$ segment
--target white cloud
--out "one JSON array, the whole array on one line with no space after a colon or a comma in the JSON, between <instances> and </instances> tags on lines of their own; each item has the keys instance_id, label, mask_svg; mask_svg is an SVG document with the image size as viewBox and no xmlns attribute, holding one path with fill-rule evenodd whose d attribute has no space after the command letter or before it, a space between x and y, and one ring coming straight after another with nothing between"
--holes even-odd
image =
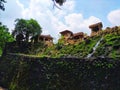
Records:
<instances>
[{"instance_id":1,"label":"white cloud","mask_svg":"<svg viewBox=\"0 0 120 90\"><path fill-rule=\"evenodd\" d=\"M63 20L64 18L67 14L72 12L74 8L74 2L73 0L69 1L68 1L64 4L65 5L61 7L61 10L57 8L54 8L53 10L53 2L51 2L48 0L30 0L29 5L29 7L27 8L23 8L25 9L21 12L23 17L29 19L29 18L33 18L37 20L42 27L43 29L43 34L47 34L49 33L53 35L51 36L57 37L57 36L59 32L60 31L67 27L63 22L64 22ZM19 2L20 6L24 7L20 4L23 4Z\"/></svg>"},{"instance_id":2,"label":"white cloud","mask_svg":"<svg viewBox=\"0 0 120 90\"><path fill-rule=\"evenodd\" d=\"M75 1L73 0L69 0L71 1L67 1L63 6L64 9L68 11L73 11L75 7Z\"/></svg>"},{"instance_id":3,"label":"white cloud","mask_svg":"<svg viewBox=\"0 0 120 90\"><path fill-rule=\"evenodd\" d=\"M23 8L22 5L19 4L18 0L14 1L16 0L8 0L6 4L5 5L5 11L1 13L1 15L0 22L1 20L3 24L7 25L7 26L10 30L13 29L14 29L14 20L18 18L21 18L22 16L21 11L22 13Z\"/></svg>"},{"instance_id":4,"label":"white cloud","mask_svg":"<svg viewBox=\"0 0 120 90\"><path fill-rule=\"evenodd\" d=\"M90 31L88 27L90 24L95 23L101 20L97 18L93 16L92 16L87 19L84 19L83 15L79 13L77 14L78 13L73 13L75 5L75 1L74 0L68 1L61 7L61 10L60 10L56 8L53 9L52 6L52 1L51 4L49 0L31 0L28 8L25 8L22 13L24 18L35 18L40 24L43 28L43 32L45 32L42 34L47 34L49 33L53 35L51 36L58 38L57 35L58 37L59 32L63 30L68 29L74 32L78 32L80 31L90 34Z\"/></svg>"},{"instance_id":5,"label":"white cloud","mask_svg":"<svg viewBox=\"0 0 120 90\"><path fill-rule=\"evenodd\" d=\"M110 22L114 25L120 25L120 9L112 11L108 14L108 16L107 17Z\"/></svg>"},{"instance_id":6,"label":"white cloud","mask_svg":"<svg viewBox=\"0 0 120 90\"><path fill-rule=\"evenodd\" d=\"M83 32L89 34L90 34L91 31L90 30L88 27L89 27L89 25L102 21L100 19L93 16L89 17L90 18L85 19L82 14L78 13L79 14L75 13L72 13L74 14L70 14L67 16L65 18L66 25L68 25L68 28L74 32Z\"/></svg>"},{"instance_id":7,"label":"white cloud","mask_svg":"<svg viewBox=\"0 0 120 90\"><path fill-rule=\"evenodd\" d=\"M21 7L22 10L24 10L24 5L19 2L19 0L16 0L17 5L20 7Z\"/></svg>"},{"instance_id":8,"label":"white cloud","mask_svg":"<svg viewBox=\"0 0 120 90\"><path fill-rule=\"evenodd\" d=\"M25 5L21 0L16 0L16 3L14 0L10 0L12 1L8 2L9 6L5 8L9 10L7 10L5 15L9 15L10 18L11 16L12 18L3 19L2 21L4 21L9 27L10 28L12 27L13 29L14 20L17 18L21 18L28 19L33 18L37 20L43 29L43 34L51 34L53 37L58 38L58 36L59 32L63 30L68 29L74 32L84 32L90 34L90 29L87 27L91 24L101 21L99 18L92 16L86 19L81 13L73 13L75 8L75 0L68 0L61 8L61 10L60 10L56 8L53 9L53 4L51 0L29 0L27 8ZM9 12L13 12L11 13L9 14ZM6 16L2 15L5 17L8 17ZM10 9L11 7L12 9L12 10ZM15 11L12 11L13 10Z\"/></svg>"}]
</instances>

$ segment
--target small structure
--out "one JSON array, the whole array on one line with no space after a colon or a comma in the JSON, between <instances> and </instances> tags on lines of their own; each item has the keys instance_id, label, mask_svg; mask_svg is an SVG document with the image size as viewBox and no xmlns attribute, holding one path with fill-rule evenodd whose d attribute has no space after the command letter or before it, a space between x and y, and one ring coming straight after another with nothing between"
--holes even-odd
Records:
<instances>
[{"instance_id":1,"label":"small structure","mask_svg":"<svg viewBox=\"0 0 120 90\"><path fill-rule=\"evenodd\" d=\"M74 42L74 43L78 43L84 40L84 33L82 32L77 32L79 33L74 33L72 39Z\"/></svg>"},{"instance_id":2,"label":"small structure","mask_svg":"<svg viewBox=\"0 0 120 90\"><path fill-rule=\"evenodd\" d=\"M68 30L65 30L59 33L63 36L64 36L65 41L66 40L72 37L70 36L73 36L73 32L72 32Z\"/></svg>"},{"instance_id":3,"label":"small structure","mask_svg":"<svg viewBox=\"0 0 120 90\"><path fill-rule=\"evenodd\" d=\"M84 36L84 33L83 32L79 32L74 34L73 35L73 39L78 40L78 39L83 40Z\"/></svg>"},{"instance_id":4,"label":"small structure","mask_svg":"<svg viewBox=\"0 0 120 90\"><path fill-rule=\"evenodd\" d=\"M89 27L91 30L91 36L97 35L98 32L102 30L102 26L103 28L102 22L101 22L94 24L89 26Z\"/></svg>"},{"instance_id":5,"label":"small structure","mask_svg":"<svg viewBox=\"0 0 120 90\"><path fill-rule=\"evenodd\" d=\"M46 44L44 45L51 46L53 45L53 37L52 37L49 35L40 35L38 38L38 42L41 41L42 41Z\"/></svg>"},{"instance_id":6,"label":"small structure","mask_svg":"<svg viewBox=\"0 0 120 90\"><path fill-rule=\"evenodd\" d=\"M74 32L67 30L63 30L65 31L60 32L61 36L63 36L64 44L66 45L70 44L74 44L83 40L84 40L84 33L83 32L73 33Z\"/></svg>"}]
</instances>

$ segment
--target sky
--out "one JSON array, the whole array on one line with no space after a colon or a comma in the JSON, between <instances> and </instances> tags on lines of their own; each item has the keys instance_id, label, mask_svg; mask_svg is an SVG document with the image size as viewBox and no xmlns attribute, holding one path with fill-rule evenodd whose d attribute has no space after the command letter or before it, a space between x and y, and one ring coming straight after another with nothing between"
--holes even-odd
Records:
<instances>
[{"instance_id":1,"label":"sky","mask_svg":"<svg viewBox=\"0 0 120 90\"><path fill-rule=\"evenodd\" d=\"M54 38L55 42L60 36L59 32L60 32L67 29L68 30L72 31L74 33L79 32L83 32L88 34L89 36L91 32L90 28L89 30L89 25L100 22L104 23L103 24L103 29L105 29L107 27L120 26L120 0L66 0L66 4L65 2L64 5L60 7L62 9L59 9L55 7L53 7L53 3L52 0L6 0L7 2L5 5L6 10L4 11L0 11L0 21L9 28L9 31L14 30L15 19L19 18L30 19L32 18L38 21L38 22L42 28L42 34L46 35L50 34Z\"/></svg>"}]
</instances>

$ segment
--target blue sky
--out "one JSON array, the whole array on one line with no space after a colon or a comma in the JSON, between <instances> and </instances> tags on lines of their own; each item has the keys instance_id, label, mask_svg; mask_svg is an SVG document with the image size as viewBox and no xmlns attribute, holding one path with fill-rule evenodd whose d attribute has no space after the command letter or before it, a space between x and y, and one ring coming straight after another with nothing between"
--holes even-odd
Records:
<instances>
[{"instance_id":1,"label":"blue sky","mask_svg":"<svg viewBox=\"0 0 120 90\"><path fill-rule=\"evenodd\" d=\"M67 1L61 8L61 10L56 8L53 8L53 2L50 0L6 0L7 2L5 5L6 9L3 13L3 11L0 11L0 21L1 21L10 28L10 31L14 29L14 20L17 18L21 18L28 19L33 18L37 20L43 29L43 33L41 34L51 34L55 39L56 40L60 36L59 33L59 32L64 30L67 29L73 31L74 33L79 32L84 32L88 34L88 36L91 32L89 28L87 27L90 25L101 21L103 24L103 29L109 26L110 27L112 27L116 25L120 26L120 4L119 6L120 0L67 0Z\"/></svg>"},{"instance_id":2,"label":"blue sky","mask_svg":"<svg viewBox=\"0 0 120 90\"><path fill-rule=\"evenodd\" d=\"M107 16L110 12L115 10L120 9L120 0L114 0L116 1L112 0L77 0L76 11L76 12L81 13L85 16L83 17L95 16L102 20L105 25L105 26L110 25L112 24L108 21Z\"/></svg>"}]
</instances>

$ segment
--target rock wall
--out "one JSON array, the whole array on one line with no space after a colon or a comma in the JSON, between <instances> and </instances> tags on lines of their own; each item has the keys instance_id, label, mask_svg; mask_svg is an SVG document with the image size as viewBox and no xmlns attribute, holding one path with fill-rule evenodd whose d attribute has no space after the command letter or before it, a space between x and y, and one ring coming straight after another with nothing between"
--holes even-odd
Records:
<instances>
[{"instance_id":1,"label":"rock wall","mask_svg":"<svg viewBox=\"0 0 120 90\"><path fill-rule=\"evenodd\" d=\"M40 58L14 55L6 55L5 57L4 55L0 61L0 86L7 88L10 90L120 90L120 60L113 60L109 58L98 58L89 60L73 58Z\"/></svg>"}]
</instances>

